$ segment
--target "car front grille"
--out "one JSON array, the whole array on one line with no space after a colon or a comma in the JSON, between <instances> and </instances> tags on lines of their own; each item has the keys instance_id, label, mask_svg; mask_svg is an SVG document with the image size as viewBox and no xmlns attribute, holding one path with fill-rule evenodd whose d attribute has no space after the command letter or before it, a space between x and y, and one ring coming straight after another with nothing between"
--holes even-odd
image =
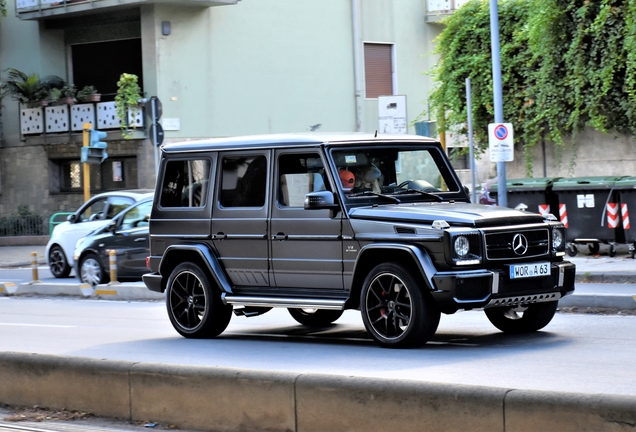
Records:
<instances>
[{"instance_id":1,"label":"car front grille","mask_svg":"<svg viewBox=\"0 0 636 432\"><path fill-rule=\"evenodd\" d=\"M510 231L485 234L486 252L486 256L488 260L501 260L522 259L540 256L548 254L549 250L549 233L547 228L540 228L542 229L528 230ZM515 252L513 243L517 234L523 236L527 242L527 250L521 255L519 249Z\"/></svg>"}]
</instances>

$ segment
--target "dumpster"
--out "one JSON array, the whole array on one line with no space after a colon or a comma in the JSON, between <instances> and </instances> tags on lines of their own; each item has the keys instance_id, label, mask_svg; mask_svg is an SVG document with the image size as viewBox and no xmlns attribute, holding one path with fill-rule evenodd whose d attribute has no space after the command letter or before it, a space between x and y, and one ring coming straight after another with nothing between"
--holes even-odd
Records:
<instances>
[{"instance_id":1,"label":"dumpster","mask_svg":"<svg viewBox=\"0 0 636 432\"><path fill-rule=\"evenodd\" d=\"M569 256L575 256L578 252L577 244L587 244L590 252L596 254L599 250L599 243L610 244L609 255L616 256L616 250L615 243L623 241L624 237L623 229L620 225L618 197L614 189L615 183L623 177L608 177L598 176L596 177L562 178L554 182L552 189L558 197L559 209L559 217L566 227L566 250Z\"/></svg>"},{"instance_id":2,"label":"dumpster","mask_svg":"<svg viewBox=\"0 0 636 432\"><path fill-rule=\"evenodd\" d=\"M506 185L508 201L508 207L530 212L540 213L544 215L551 213L556 215L558 210L558 202L556 194L552 191L553 183L560 178L532 178L510 179L506 181ZM497 199L498 184L495 183L490 186L490 197Z\"/></svg>"},{"instance_id":3,"label":"dumpster","mask_svg":"<svg viewBox=\"0 0 636 432\"><path fill-rule=\"evenodd\" d=\"M620 205L621 220L621 224L624 234L625 241L629 246L631 258L634 258L636 254L636 226L632 230L629 218L629 212L630 208L636 215L636 177L625 177L615 182L615 191L618 193Z\"/></svg>"}]
</instances>

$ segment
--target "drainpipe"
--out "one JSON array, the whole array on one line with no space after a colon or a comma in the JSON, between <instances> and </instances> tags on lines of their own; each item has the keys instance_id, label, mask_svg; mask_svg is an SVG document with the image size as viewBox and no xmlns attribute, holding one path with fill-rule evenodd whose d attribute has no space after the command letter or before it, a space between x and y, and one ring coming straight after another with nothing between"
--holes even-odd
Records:
<instances>
[{"instance_id":1,"label":"drainpipe","mask_svg":"<svg viewBox=\"0 0 636 432\"><path fill-rule=\"evenodd\" d=\"M355 106L356 114L355 112L356 124L356 132L361 132L361 127L362 108L361 91L361 76L360 53L360 41L358 20L359 22L358 13L358 0L351 0L352 16L353 38L354 71L355 91Z\"/></svg>"}]
</instances>

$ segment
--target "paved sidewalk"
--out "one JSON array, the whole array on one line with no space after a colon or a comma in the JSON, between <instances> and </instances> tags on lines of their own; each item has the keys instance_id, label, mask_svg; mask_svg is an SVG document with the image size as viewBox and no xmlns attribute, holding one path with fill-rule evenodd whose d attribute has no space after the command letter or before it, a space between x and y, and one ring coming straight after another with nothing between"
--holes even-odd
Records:
<instances>
[{"instance_id":1,"label":"paved sidewalk","mask_svg":"<svg viewBox=\"0 0 636 432\"><path fill-rule=\"evenodd\" d=\"M636 309L636 288L628 284L636 284L636 260L631 258L626 245L619 245L616 257L609 257L602 247L600 254L590 255L585 248L580 248L581 252L576 257L565 257L577 266L576 280L579 287L572 296L568 296L560 301L561 306L568 306L621 309ZM65 278L46 284L22 284L18 287L4 286L0 280L0 294L13 292L16 288L19 294L38 294L84 296L126 300L162 299L162 295L148 290L142 282L102 285L89 290L75 278ZM0 251L0 268L30 266L33 252L37 253L37 260L40 266L46 264L46 246L1 246ZM601 292L597 285L584 286L584 282L597 283L613 283L617 289L612 288L610 292Z\"/></svg>"}]
</instances>

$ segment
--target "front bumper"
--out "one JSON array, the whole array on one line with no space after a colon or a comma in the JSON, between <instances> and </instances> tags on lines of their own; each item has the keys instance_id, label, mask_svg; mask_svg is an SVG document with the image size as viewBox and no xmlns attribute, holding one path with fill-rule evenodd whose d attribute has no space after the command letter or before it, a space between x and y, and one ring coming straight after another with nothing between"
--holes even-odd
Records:
<instances>
[{"instance_id":1,"label":"front bumper","mask_svg":"<svg viewBox=\"0 0 636 432\"><path fill-rule=\"evenodd\" d=\"M433 278L435 288L432 294L440 310L445 313L452 313L460 309L468 309L507 306L520 306L538 302L555 301L573 292L575 277L575 265L566 261L551 264L551 275L520 279L510 279L508 271L502 269L469 271L445 272L437 273Z\"/></svg>"}]
</instances>

